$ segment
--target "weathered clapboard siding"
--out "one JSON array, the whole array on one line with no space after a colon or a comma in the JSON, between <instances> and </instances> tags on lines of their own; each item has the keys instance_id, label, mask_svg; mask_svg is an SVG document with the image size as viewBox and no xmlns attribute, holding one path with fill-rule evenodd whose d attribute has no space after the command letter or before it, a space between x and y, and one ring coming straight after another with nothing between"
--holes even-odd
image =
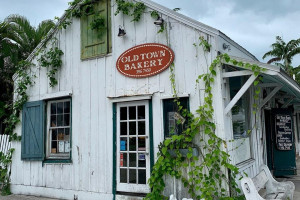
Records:
<instances>
[{"instance_id":1,"label":"weathered clapboard siding","mask_svg":"<svg viewBox=\"0 0 300 200\"><path fill-rule=\"evenodd\" d=\"M131 22L130 18L121 14L114 16L115 7L114 5L112 12L112 53L95 59L80 60L80 20L74 18L72 25L56 34L60 47L64 53L63 58L63 65L57 76L59 85L50 89L46 68L37 68L36 84L28 92L31 101L42 99L49 94L72 93L72 164L45 164L35 161L21 161L20 143L14 142L13 147L17 149L13 157L12 174L12 189L14 193L23 193L39 195L46 195L51 197L72 199L74 194L79 195L88 195L89 199L111 199L112 195L113 163L113 145L112 99L119 97L152 94L153 114L154 156L156 157L159 143L163 140L163 120L162 99L171 98L173 93L169 79L170 69L151 77L140 79L134 79L123 76L116 70L115 63L120 54L133 46L145 43L160 43L170 46L175 54L175 66L176 86L179 96L190 96L190 109L193 113L204 101L204 88L202 80L197 86L195 81L199 75L207 72L209 64L217 56L219 43L217 35L206 33L186 25L169 16L163 15L167 25L165 32L157 35L159 28L153 25L154 19L150 17L148 9L139 22ZM232 138L231 127L224 124L224 118L229 124L230 116L224 117L223 112L226 102L223 101L224 93L224 84L219 70L213 90L215 100L214 104L218 135L223 138ZM173 194L182 191L182 196L187 196L180 182L172 179L166 190ZM199 44L199 36L205 37L211 43L212 47L210 53L204 53L201 47L196 47L192 44ZM250 174L254 174L257 165L255 162L242 168ZM125 26L127 34L124 38L117 37L119 25ZM21 136L21 130L19 125L15 131ZM38 63L35 58L34 62L38 67ZM259 156L255 151L255 156Z\"/></svg>"}]
</instances>

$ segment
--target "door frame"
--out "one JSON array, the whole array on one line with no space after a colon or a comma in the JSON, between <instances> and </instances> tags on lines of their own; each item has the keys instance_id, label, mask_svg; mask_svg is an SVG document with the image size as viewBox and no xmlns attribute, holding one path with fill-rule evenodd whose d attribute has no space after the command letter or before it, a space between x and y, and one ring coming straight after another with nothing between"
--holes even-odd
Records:
<instances>
[{"instance_id":1,"label":"door frame","mask_svg":"<svg viewBox=\"0 0 300 200\"><path fill-rule=\"evenodd\" d=\"M131 102L137 102L136 103L144 101L147 102L148 106L149 136L149 144L150 164L150 174L151 174L153 166L154 166L154 155L153 134L153 111L152 100L151 98L147 98L143 99L144 98L133 100L130 98L126 101L122 98L122 100L120 101L113 101L112 104L112 108L113 130L113 155L113 174L112 179L113 177L112 183L112 187L113 199L115 200L116 196L116 194L128 193L135 194L134 192L127 192L117 191L117 154L118 156L117 147L117 104L121 104L125 102ZM136 194L146 194L144 193L140 193L140 192ZM148 193L149 191L150 193L150 187L149 189Z\"/></svg>"}]
</instances>

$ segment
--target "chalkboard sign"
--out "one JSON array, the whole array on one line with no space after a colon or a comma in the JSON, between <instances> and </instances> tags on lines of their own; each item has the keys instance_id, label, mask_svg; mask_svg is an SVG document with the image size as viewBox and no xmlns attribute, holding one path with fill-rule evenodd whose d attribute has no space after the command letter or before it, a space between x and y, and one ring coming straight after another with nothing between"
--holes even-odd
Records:
<instances>
[{"instance_id":1,"label":"chalkboard sign","mask_svg":"<svg viewBox=\"0 0 300 200\"><path fill-rule=\"evenodd\" d=\"M276 136L276 140L277 148L280 150L292 150L293 146L293 139L292 124L292 120L291 115L278 114L276 115L275 116L275 120Z\"/></svg>"}]
</instances>

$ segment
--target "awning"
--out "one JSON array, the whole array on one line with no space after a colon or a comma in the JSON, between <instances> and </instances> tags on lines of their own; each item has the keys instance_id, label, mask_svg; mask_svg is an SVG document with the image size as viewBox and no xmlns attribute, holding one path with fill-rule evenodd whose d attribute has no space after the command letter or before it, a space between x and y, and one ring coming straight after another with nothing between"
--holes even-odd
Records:
<instances>
[{"instance_id":1,"label":"awning","mask_svg":"<svg viewBox=\"0 0 300 200\"><path fill-rule=\"evenodd\" d=\"M239 62L248 63L251 65L256 65L266 70L260 74L263 78L262 83L258 84L262 87L268 87L273 89L268 95L268 96L264 98L260 106L261 107L271 99L277 92L281 91L287 94L282 97L284 99L284 103L283 107L285 107L292 104L296 105L300 105L300 87L298 83L292 78L282 69L278 66L266 64L261 62L249 60L239 57L229 56ZM235 104L242 96L252 84L256 78L253 72L249 70L233 64L224 62L225 64L236 67L236 68L241 69L233 72L223 72L223 78L227 78L237 76L243 76L250 75L250 77L243 86L240 90L225 108L225 114L227 114Z\"/></svg>"}]
</instances>

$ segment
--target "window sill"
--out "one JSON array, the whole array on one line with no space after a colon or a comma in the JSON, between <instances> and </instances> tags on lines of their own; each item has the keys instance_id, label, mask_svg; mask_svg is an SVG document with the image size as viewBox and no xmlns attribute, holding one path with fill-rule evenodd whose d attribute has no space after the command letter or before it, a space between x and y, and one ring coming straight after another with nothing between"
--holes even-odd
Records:
<instances>
[{"instance_id":1,"label":"window sill","mask_svg":"<svg viewBox=\"0 0 300 200\"><path fill-rule=\"evenodd\" d=\"M46 159L48 160L45 160L44 159L43 164L72 164L72 160L70 159Z\"/></svg>"},{"instance_id":2,"label":"window sill","mask_svg":"<svg viewBox=\"0 0 300 200\"><path fill-rule=\"evenodd\" d=\"M97 55L95 56L84 58L81 57L81 59L80 57L81 61L85 61L97 59L108 57L111 57L112 55L112 53L108 53L108 54Z\"/></svg>"}]
</instances>

